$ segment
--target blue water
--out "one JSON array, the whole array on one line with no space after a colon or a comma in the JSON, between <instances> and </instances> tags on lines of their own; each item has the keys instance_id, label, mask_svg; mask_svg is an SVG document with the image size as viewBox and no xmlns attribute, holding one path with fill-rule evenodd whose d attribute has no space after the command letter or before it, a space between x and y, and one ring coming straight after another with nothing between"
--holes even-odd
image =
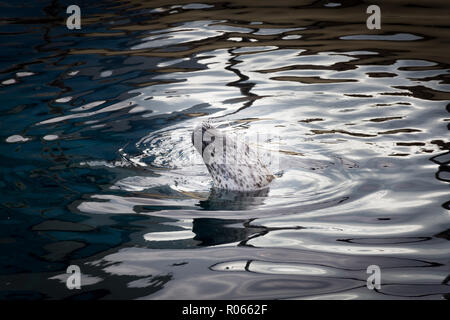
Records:
<instances>
[{"instance_id":1,"label":"blue water","mask_svg":"<svg viewBox=\"0 0 450 320\"><path fill-rule=\"evenodd\" d=\"M68 30L65 25L66 9L72 1L1 1L0 58L0 299L440 299L449 298L450 162L449 124L450 112L448 4L435 1L421 7L406 4L382 5L382 30L367 30L365 2L338 3L304 1L265 6L257 2L171 3L109 0L77 3L81 8L81 30ZM261 132L267 136L259 146L277 157L270 169L278 175L267 192L241 194L213 191L209 173L190 142L193 126L210 117L222 131L243 136ZM68 290L66 283L68 265L81 267L81 289ZM380 266L382 288L370 291L366 285L369 265Z\"/></svg>"}]
</instances>

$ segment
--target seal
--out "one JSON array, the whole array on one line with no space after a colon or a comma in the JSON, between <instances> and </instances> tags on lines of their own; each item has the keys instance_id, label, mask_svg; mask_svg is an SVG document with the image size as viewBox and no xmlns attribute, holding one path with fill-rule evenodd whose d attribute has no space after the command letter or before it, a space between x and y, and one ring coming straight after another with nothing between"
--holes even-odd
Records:
<instances>
[{"instance_id":1,"label":"seal","mask_svg":"<svg viewBox=\"0 0 450 320\"><path fill-rule=\"evenodd\" d=\"M260 159L257 151L250 147L249 144L236 136L226 134L213 126L210 122L203 122L194 128L192 135L192 142L195 148L200 154L212 178L213 182L214 188L235 191L239 191L244 192L265 189L274 178L274 176Z\"/></svg>"}]
</instances>

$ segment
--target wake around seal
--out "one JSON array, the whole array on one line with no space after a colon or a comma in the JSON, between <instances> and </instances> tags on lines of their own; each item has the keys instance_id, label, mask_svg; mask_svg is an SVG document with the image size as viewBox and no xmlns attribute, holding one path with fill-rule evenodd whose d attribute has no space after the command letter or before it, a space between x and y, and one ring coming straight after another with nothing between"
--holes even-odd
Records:
<instances>
[{"instance_id":1,"label":"wake around seal","mask_svg":"<svg viewBox=\"0 0 450 320\"><path fill-rule=\"evenodd\" d=\"M240 192L260 190L267 187L274 177L269 170L260 159L257 151L250 147L248 143L232 135L228 135L214 127L208 122L203 122L195 127L192 133L192 143L201 156L213 180L214 188Z\"/></svg>"}]
</instances>

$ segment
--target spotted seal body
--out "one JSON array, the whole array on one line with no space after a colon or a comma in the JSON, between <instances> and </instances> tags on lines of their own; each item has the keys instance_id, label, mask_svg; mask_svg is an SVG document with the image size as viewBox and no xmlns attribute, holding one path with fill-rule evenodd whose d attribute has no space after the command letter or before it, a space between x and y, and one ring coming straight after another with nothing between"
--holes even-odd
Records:
<instances>
[{"instance_id":1,"label":"spotted seal body","mask_svg":"<svg viewBox=\"0 0 450 320\"><path fill-rule=\"evenodd\" d=\"M228 135L213 127L210 123L204 122L195 127L192 134L192 141L197 151L201 154L207 168L211 175L213 182L215 188L236 191L250 191L259 190L267 187L274 177L258 156L258 152L253 149L244 141L232 135Z\"/></svg>"}]
</instances>

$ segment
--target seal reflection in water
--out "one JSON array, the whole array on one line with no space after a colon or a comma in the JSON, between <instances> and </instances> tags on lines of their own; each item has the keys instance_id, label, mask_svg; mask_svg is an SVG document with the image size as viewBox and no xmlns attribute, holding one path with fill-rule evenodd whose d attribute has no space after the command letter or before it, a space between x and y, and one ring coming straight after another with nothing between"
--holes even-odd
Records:
<instances>
[{"instance_id":1,"label":"seal reflection in water","mask_svg":"<svg viewBox=\"0 0 450 320\"><path fill-rule=\"evenodd\" d=\"M204 122L194 128L192 135L192 142L197 151L201 154L203 160L213 180L213 186L208 200L199 202L201 206L208 210L221 209L241 210L253 205L261 204L263 199L268 193L268 185L275 178L266 166L261 160L257 151L250 147L248 143L232 135L228 135L217 129L207 122Z\"/></svg>"},{"instance_id":2,"label":"seal reflection in water","mask_svg":"<svg viewBox=\"0 0 450 320\"><path fill-rule=\"evenodd\" d=\"M221 189L212 188L208 198L209 199L200 201L199 206L207 210L246 210L259 205L263 204L265 196L266 198L269 191L269 187L258 190L250 191L237 191Z\"/></svg>"}]
</instances>

